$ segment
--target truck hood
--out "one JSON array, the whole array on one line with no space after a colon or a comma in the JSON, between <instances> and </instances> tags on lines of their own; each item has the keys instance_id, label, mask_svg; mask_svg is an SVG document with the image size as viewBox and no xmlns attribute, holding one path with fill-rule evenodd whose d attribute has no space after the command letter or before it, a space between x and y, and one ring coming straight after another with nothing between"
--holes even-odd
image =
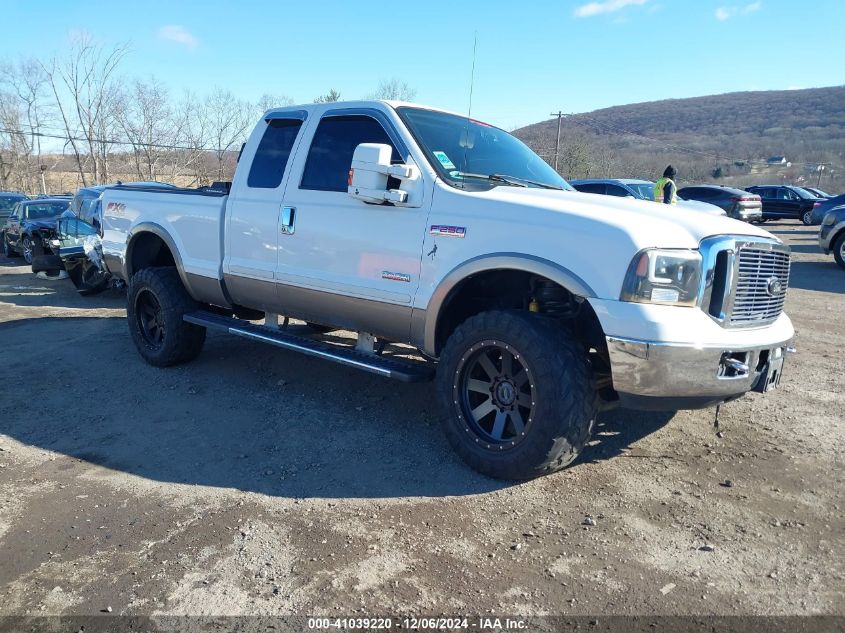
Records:
<instances>
[{"instance_id":1,"label":"truck hood","mask_svg":"<svg viewBox=\"0 0 845 633\"><path fill-rule=\"evenodd\" d=\"M639 248L655 247L668 248L697 248L702 239L716 235L741 235L781 241L770 233L748 223L713 214L699 212L674 205L666 205L647 201L578 192L504 186L498 186L481 195L509 205L518 205L524 209L519 215L527 220L526 215L560 214L591 223L604 224L628 235L631 241Z\"/></svg>"}]
</instances>

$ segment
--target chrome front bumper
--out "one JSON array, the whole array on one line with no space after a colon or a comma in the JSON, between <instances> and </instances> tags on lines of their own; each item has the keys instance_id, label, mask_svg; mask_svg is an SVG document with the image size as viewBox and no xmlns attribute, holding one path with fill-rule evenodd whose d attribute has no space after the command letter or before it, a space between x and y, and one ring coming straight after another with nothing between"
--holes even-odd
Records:
<instances>
[{"instance_id":1,"label":"chrome front bumper","mask_svg":"<svg viewBox=\"0 0 845 633\"><path fill-rule=\"evenodd\" d=\"M789 340L761 346L710 346L698 347L687 344L662 343L607 336L606 339L610 357L614 390L619 394L620 404L633 408L656 409L681 409L706 407L735 398L757 387L767 369L769 361L783 357L789 349Z\"/></svg>"}]
</instances>

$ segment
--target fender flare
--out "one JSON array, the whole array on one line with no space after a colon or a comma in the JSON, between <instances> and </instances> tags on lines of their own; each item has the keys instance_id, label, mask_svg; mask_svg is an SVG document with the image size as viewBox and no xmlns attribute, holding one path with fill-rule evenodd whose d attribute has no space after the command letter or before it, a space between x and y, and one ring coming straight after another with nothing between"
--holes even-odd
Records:
<instances>
[{"instance_id":1,"label":"fender flare","mask_svg":"<svg viewBox=\"0 0 845 633\"><path fill-rule=\"evenodd\" d=\"M128 284L134 272L131 265L134 246L138 238L145 233L150 233L155 235L163 241L172 254L179 277L188 293L193 297L195 296L182 262L181 255L171 235L160 225L153 222L142 222L132 227L127 235L127 245L124 259L122 263L122 275Z\"/></svg>"},{"instance_id":2,"label":"fender flare","mask_svg":"<svg viewBox=\"0 0 845 633\"><path fill-rule=\"evenodd\" d=\"M478 256L460 264L444 276L432 294L427 307L424 325L423 339L425 352L435 357L437 326L441 310L447 305L453 290L468 277L483 272L506 269L523 271L545 277L557 283L576 295L586 298L594 298L598 295L580 276L563 266L545 259L523 253L501 252Z\"/></svg>"},{"instance_id":3,"label":"fender flare","mask_svg":"<svg viewBox=\"0 0 845 633\"><path fill-rule=\"evenodd\" d=\"M842 220L833 226L830 232L830 241L829 241L831 252L833 248L833 244L845 230L845 220Z\"/></svg>"}]
</instances>

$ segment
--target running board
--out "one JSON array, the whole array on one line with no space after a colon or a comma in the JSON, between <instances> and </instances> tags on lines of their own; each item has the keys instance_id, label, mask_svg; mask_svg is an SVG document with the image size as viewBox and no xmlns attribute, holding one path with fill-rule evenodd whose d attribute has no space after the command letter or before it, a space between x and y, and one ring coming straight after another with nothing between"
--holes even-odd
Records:
<instances>
[{"instance_id":1,"label":"running board","mask_svg":"<svg viewBox=\"0 0 845 633\"><path fill-rule=\"evenodd\" d=\"M205 311L197 311L183 315L183 321L208 328L227 332L231 334L324 359L386 377L404 382L425 382L433 379L434 372L432 367L428 365L365 353L346 347L312 339L254 324L250 322Z\"/></svg>"}]
</instances>

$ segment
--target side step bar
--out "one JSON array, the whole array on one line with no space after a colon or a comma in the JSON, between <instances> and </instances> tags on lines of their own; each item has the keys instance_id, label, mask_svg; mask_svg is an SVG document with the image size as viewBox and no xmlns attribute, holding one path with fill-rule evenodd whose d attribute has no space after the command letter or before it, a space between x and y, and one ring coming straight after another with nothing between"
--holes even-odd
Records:
<instances>
[{"instance_id":1,"label":"side step bar","mask_svg":"<svg viewBox=\"0 0 845 633\"><path fill-rule=\"evenodd\" d=\"M183 315L184 321L211 329L220 330L235 335L316 357L321 358L404 382L425 382L433 379L434 369L429 365L364 353L348 347L324 342L288 333L283 330L275 330L235 318L222 316L206 311L197 311Z\"/></svg>"}]
</instances>

